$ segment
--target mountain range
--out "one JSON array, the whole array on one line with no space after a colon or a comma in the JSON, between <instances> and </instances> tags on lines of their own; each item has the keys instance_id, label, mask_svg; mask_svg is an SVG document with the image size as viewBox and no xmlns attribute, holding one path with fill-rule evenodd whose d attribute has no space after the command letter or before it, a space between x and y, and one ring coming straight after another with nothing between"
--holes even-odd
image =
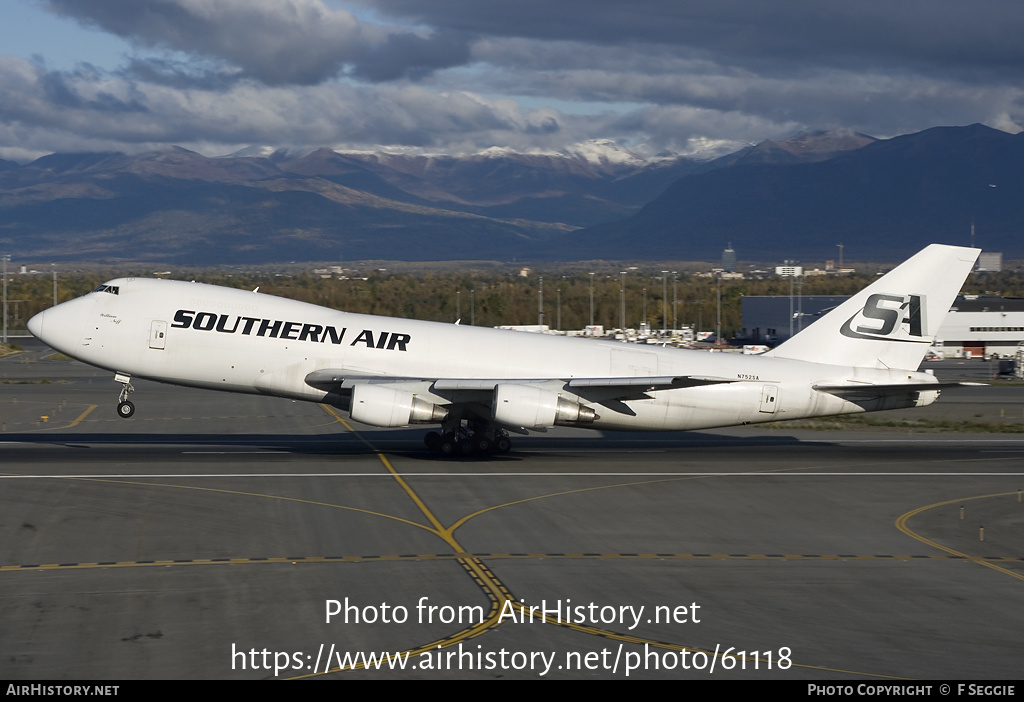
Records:
<instances>
[{"instance_id":1,"label":"mountain range","mask_svg":"<svg viewBox=\"0 0 1024 702\"><path fill-rule=\"evenodd\" d=\"M707 259L731 242L740 257L755 260L791 259L816 260L836 257L838 244L844 244L847 256L859 260L898 261L930 243L971 244L972 222L977 233L975 245L1016 259L1024 254L1024 134L1013 135L977 124L965 127L941 127L890 139L869 141L859 148L835 153L826 158L789 163L776 161L758 162L752 150L729 166L684 177L626 220L593 227L582 232L595 255L606 256L629 246L635 259L650 259L672 250L678 260Z\"/></svg>"},{"instance_id":2,"label":"mountain range","mask_svg":"<svg viewBox=\"0 0 1024 702\"><path fill-rule=\"evenodd\" d=\"M742 259L832 258L841 242L849 255L862 260L895 260L930 242L967 243L972 218L982 246L1013 256L1024 255L1018 233L1024 221L1024 176L1018 166L1024 153L1024 137L974 125L940 128L885 140L847 131L807 133L782 141L767 141L712 160L667 155L646 159L609 141L588 142L560 152L523 154L496 148L466 156L332 151L325 148L307 152L253 148L215 159L182 148L132 155L116 153L51 154L25 164L0 160L0 249L16 260L121 262L140 261L185 264L262 263L283 261L588 259L715 260L730 241Z\"/></svg>"}]
</instances>

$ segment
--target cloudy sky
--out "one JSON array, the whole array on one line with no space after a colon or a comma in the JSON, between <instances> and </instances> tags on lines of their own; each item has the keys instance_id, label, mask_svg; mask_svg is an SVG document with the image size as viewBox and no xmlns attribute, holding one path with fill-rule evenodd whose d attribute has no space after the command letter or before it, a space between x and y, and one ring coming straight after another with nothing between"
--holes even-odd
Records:
<instances>
[{"instance_id":1,"label":"cloudy sky","mask_svg":"<svg viewBox=\"0 0 1024 702\"><path fill-rule=\"evenodd\" d=\"M552 150L590 139L611 139L643 153L687 153L784 137L804 129L848 128L883 138L940 125L982 123L1016 133L1024 123L1024 17L1019 0L785 0L519 0L507 3L488 0L5 0L0 35L0 157L21 161L55 151L88 150L140 151L178 144L214 156L249 146L407 149L435 153L461 153L492 147Z\"/></svg>"}]
</instances>

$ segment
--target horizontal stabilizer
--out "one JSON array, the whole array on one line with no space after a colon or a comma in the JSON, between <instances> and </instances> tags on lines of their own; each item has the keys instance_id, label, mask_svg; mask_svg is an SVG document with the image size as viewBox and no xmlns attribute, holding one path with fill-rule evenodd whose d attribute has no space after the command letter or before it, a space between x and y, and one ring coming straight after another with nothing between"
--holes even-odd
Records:
<instances>
[{"instance_id":1,"label":"horizontal stabilizer","mask_svg":"<svg viewBox=\"0 0 1024 702\"><path fill-rule=\"evenodd\" d=\"M934 391L953 387L972 386L985 386L983 383L947 381L949 382L881 384L857 383L830 385L816 385L812 386L814 390L840 396L856 395L877 397L900 394L911 392L921 392Z\"/></svg>"}]
</instances>

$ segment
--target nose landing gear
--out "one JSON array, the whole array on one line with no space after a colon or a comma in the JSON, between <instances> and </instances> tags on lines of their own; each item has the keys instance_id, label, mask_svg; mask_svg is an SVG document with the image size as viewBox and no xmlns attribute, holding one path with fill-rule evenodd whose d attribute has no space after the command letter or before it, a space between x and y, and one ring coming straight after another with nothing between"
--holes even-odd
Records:
<instances>
[{"instance_id":1,"label":"nose landing gear","mask_svg":"<svg viewBox=\"0 0 1024 702\"><path fill-rule=\"evenodd\" d=\"M134 392L134 388L130 382L130 376L122 373L115 373L115 381L122 383L122 389L119 398L117 409L118 416L126 419L132 417L135 411L135 405L127 399L129 393Z\"/></svg>"}]
</instances>

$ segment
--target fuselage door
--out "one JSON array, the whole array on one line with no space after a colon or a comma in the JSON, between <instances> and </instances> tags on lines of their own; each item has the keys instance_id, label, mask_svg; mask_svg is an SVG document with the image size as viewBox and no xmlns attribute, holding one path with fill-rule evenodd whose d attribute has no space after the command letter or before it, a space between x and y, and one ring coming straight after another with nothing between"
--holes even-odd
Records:
<instances>
[{"instance_id":1,"label":"fuselage door","mask_svg":"<svg viewBox=\"0 0 1024 702\"><path fill-rule=\"evenodd\" d=\"M778 401L778 387L771 385L763 385L760 406L760 412L765 413L775 413Z\"/></svg>"},{"instance_id":2,"label":"fuselage door","mask_svg":"<svg viewBox=\"0 0 1024 702\"><path fill-rule=\"evenodd\" d=\"M167 321L153 320L151 324L149 347L152 349L165 349L165 340L167 328Z\"/></svg>"}]
</instances>

